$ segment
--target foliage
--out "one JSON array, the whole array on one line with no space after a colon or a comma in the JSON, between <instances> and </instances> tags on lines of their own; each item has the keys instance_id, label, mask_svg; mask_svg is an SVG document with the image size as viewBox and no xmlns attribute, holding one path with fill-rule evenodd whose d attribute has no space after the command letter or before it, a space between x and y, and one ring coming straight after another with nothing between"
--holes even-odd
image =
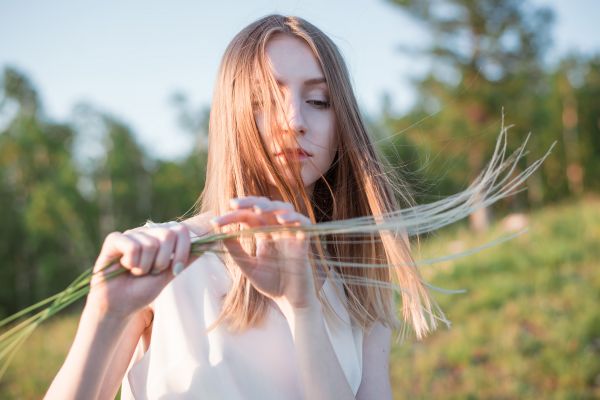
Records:
<instances>
[{"instance_id":1,"label":"foliage","mask_svg":"<svg viewBox=\"0 0 600 400\"><path fill-rule=\"evenodd\" d=\"M92 252L90 242L97 240L89 231L93 224L85 225L83 215L93 216L96 212L93 205L80 194L77 188L79 174L71 157L70 148L75 133L66 125L49 123L41 117L35 91L27 79L10 68L4 72L4 104L11 102L16 105L17 113L0 135L0 181L2 224L0 231L0 256L2 260L0 291L0 315L24 306L65 286L64 276L75 276L80 265L89 265Z\"/></svg>"},{"instance_id":2,"label":"foliage","mask_svg":"<svg viewBox=\"0 0 600 400\"><path fill-rule=\"evenodd\" d=\"M489 157L494 139L503 122L513 127L510 132L512 143L519 143L531 131L531 149L523 165L528 164L553 143L557 142L557 147L538 172L527 179L528 190L503 201L492 209L471 215L471 227L484 231L494 213L521 210L598 190L600 163L599 102L595 101L600 93L599 55L571 54L550 64L545 61L546 51L551 43L550 31L554 19L552 10L529 2L488 0L389 0L425 27L431 38L399 48L413 60L430 66L428 73L414 81L418 100L406 114L393 113L384 105L379 119L374 123L381 148L394 167L403 173L411 185L417 202L431 202L463 189Z\"/></svg>"},{"instance_id":3,"label":"foliage","mask_svg":"<svg viewBox=\"0 0 600 400\"><path fill-rule=\"evenodd\" d=\"M203 186L205 158L197 149L181 162L165 162L151 159L138 143L132 131L123 123L111 116L88 107L80 111L85 117L82 124L52 123L45 117L34 86L26 77L13 68L5 68L1 88L0 115L9 116L6 126L0 130L0 253L0 319L61 290L87 267L92 265L102 239L108 233L115 230L123 230L142 225L147 219L164 220L174 219L186 212L197 197ZM80 139L85 147L93 129L100 132L102 147L99 157L83 162L76 157L74 143ZM91 188L83 191L86 181Z\"/></svg>"}]
</instances>

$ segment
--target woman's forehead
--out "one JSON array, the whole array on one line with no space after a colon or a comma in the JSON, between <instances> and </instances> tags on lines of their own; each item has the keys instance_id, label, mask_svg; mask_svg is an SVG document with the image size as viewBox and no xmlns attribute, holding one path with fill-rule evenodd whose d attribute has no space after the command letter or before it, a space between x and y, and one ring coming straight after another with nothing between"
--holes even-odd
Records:
<instances>
[{"instance_id":1,"label":"woman's forehead","mask_svg":"<svg viewBox=\"0 0 600 400\"><path fill-rule=\"evenodd\" d=\"M327 89L328 87L326 78L322 74L318 74L320 75L311 78L307 78L305 81L300 80L299 83L303 86L310 88L320 88ZM282 80L278 77L274 77L276 83L278 87L284 87L290 85L284 80ZM262 79L256 77L253 81L253 85L260 85Z\"/></svg>"},{"instance_id":2,"label":"woman's forehead","mask_svg":"<svg viewBox=\"0 0 600 400\"><path fill-rule=\"evenodd\" d=\"M276 35L267 42L266 53L268 65L273 76L279 86L286 86L299 84L307 86L311 86L322 85L326 87L326 81L320 65L309 46L302 40L293 36L287 35Z\"/></svg>"}]
</instances>

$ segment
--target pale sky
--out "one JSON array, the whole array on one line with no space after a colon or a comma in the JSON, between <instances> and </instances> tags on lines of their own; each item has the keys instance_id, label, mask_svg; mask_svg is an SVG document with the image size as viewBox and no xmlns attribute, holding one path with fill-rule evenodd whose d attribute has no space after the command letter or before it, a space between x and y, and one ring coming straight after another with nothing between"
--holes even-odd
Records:
<instances>
[{"instance_id":1,"label":"pale sky","mask_svg":"<svg viewBox=\"0 0 600 400\"><path fill-rule=\"evenodd\" d=\"M132 0L123 1L57 0L52 1L4 0L0 3L0 67L11 64L26 73L39 91L48 116L59 121L69 119L76 102L85 101L120 118L132 127L144 147L155 157L174 158L188 153L192 139L177 126L175 111L168 100L175 91L185 92L196 107L209 104L217 67L226 45L239 30L259 17L272 13L292 14L304 17L330 35L341 49L351 72L359 102L366 113L376 113L384 92L390 92L395 110L404 111L414 99L409 78L420 75L427 66L399 53L395 48L399 44L418 44L426 42L428 34L396 7L382 0L361 1L273 0L243 1L223 0L215 2L174 0L170 1ZM557 19L553 33L555 45L548 58L553 59L571 49L587 52L600 51L598 20L600 16L600 0L537 0L535 3L551 5L556 11Z\"/></svg>"}]
</instances>

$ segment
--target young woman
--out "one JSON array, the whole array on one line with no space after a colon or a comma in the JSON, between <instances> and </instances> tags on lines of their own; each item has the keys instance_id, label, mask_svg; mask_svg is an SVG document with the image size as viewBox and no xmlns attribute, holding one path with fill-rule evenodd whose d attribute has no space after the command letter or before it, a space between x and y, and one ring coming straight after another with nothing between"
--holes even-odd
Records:
<instances>
[{"instance_id":1,"label":"young woman","mask_svg":"<svg viewBox=\"0 0 600 400\"><path fill-rule=\"evenodd\" d=\"M398 209L397 195L406 196L388 177L362 122L345 64L335 44L318 29L301 18L272 15L256 21L241 31L228 46L221 64L211 110L207 179L196 216L184 221L154 224L107 236L96 262L97 270L115 257L130 272L104 282L100 277L93 282L72 348L46 395L47 399L113 399L122 383L122 398L289 399L391 399L388 365L392 329L399 326L390 283L394 277L402 289L400 310L419 338L435 327L434 305L411 260L406 237L379 235L362 240L342 240L340 235L314 240L304 231L291 228L321 222L366 216L377 216ZM189 257L191 240L212 231L227 231L271 225L291 227L287 230L224 241L221 251L208 252L196 259ZM343 265L362 260L380 260L383 265L406 265L401 268L360 268ZM320 257L337 261L334 267L313 262Z\"/></svg>"}]
</instances>

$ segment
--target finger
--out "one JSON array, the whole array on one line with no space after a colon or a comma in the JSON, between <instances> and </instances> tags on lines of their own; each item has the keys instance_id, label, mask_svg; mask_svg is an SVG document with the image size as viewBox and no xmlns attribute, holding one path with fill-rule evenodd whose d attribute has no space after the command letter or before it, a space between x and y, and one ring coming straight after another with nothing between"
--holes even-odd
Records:
<instances>
[{"instance_id":1,"label":"finger","mask_svg":"<svg viewBox=\"0 0 600 400\"><path fill-rule=\"evenodd\" d=\"M191 246L191 242L189 229L183 224L180 224L170 229L176 234L176 240L174 253L173 258L171 264L171 268L173 275L177 275L183 270L185 266L189 264L189 258ZM162 270L158 271L161 272Z\"/></svg>"},{"instance_id":2,"label":"finger","mask_svg":"<svg viewBox=\"0 0 600 400\"><path fill-rule=\"evenodd\" d=\"M137 275L143 275L148 273L151 271L154 264L157 253L160 247L160 241L146 232L138 231L129 233L125 236L132 237L142 245L139 262L136 270L131 272Z\"/></svg>"},{"instance_id":3,"label":"finger","mask_svg":"<svg viewBox=\"0 0 600 400\"><path fill-rule=\"evenodd\" d=\"M251 210L247 209L242 209L238 210L232 211L215 218L211 221L216 225L220 227L233 223L244 223L251 227L261 226L268 225L268 222L265 217L257 214Z\"/></svg>"},{"instance_id":4,"label":"finger","mask_svg":"<svg viewBox=\"0 0 600 400\"><path fill-rule=\"evenodd\" d=\"M266 225L278 225L279 223L275 217L275 213L279 211L270 204L266 204L262 205L257 204L250 209L254 212L262 217Z\"/></svg>"},{"instance_id":5,"label":"finger","mask_svg":"<svg viewBox=\"0 0 600 400\"><path fill-rule=\"evenodd\" d=\"M277 214L276 218L279 223L285 226L307 226L312 224L312 221L307 217L299 213L295 212L284 212L286 213ZM288 237L292 237L294 236L299 239L303 239L306 237L306 233L301 230L296 230L291 232L284 232L283 236Z\"/></svg>"},{"instance_id":6,"label":"finger","mask_svg":"<svg viewBox=\"0 0 600 400\"><path fill-rule=\"evenodd\" d=\"M177 239L177 234L172 230L168 228L155 228L153 234L159 239L160 245L157 255L155 260L153 269L160 272L163 271L171 266L171 260L175 247Z\"/></svg>"},{"instance_id":7,"label":"finger","mask_svg":"<svg viewBox=\"0 0 600 400\"><path fill-rule=\"evenodd\" d=\"M262 196L248 196L244 197L235 198L230 200L230 207L233 209L237 209L250 208L257 204L265 204L272 201L266 197Z\"/></svg>"},{"instance_id":8,"label":"finger","mask_svg":"<svg viewBox=\"0 0 600 400\"><path fill-rule=\"evenodd\" d=\"M253 206L253 210L259 214L264 215L266 220L271 224L279 224L275 216L280 213L285 213L294 212L294 208L292 204L284 202L278 201L274 201L266 203L259 203Z\"/></svg>"},{"instance_id":9,"label":"finger","mask_svg":"<svg viewBox=\"0 0 600 400\"><path fill-rule=\"evenodd\" d=\"M232 211L214 219L213 222L218 226L222 226L234 223L239 223L245 228L255 228L265 226L273 226L277 225L276 220L270 221L268 216L256 214L252 209L239 209L241 210ZM255 232L254 234L258 240L270 240L272 235L268 232Z\"/></svg>"},{"instance_id":10,"label":"finger","mask_svg":"<svg viewBox=\"0 0 600 400\"><path fill-rule=\"evenodd\" d=\"M232 208L237 209L252 209L257 213L264 216L264 222L268 225L276 225L277 221L273 215L277 213L289 211L294 211L294 206L290 203L276 200L272 200L266 197L248 196L241 198L235 198L230 201Z\"/></svg>"},{"instance_id":11,"label":"finger","mask_svg":"<svg viewBox=\"0 0 600 400\"><path fill-rule=\"evenodd\" d=\"M313 222L307 217L300 213L296 212L291 212L287 211L277 214L275 216L279 223L285 224L290 223L298 223L302 225L309 225Z\"/></svg>"},{"instance_id":12,"label":"finger","mask_svg":"<svg viewBox=\"0 0 600 400\"><path fill-rule=\"evenodd\" d=\"M291 203L280 201L271 201L267 203L258 203L253 207L256 209L263 212L286 212L295 211L294 207Z\"/></svg>"},{"instance_id":13,"label":"finger","mask_svg":"<svg viewBox=\"0 0 600 400\"><path fill-rule=\"evenodd\" d=\"M125 235L120 232L112 232L106 236L106 237L94 267L94 272L103 271L103 273L109 272L109 270L113 270L117 265L116 260L125 268L130 269L134 268L138 265L141 252L141 244L131 237ZM114 262L109 268L105 268L110 261Z\"/></svg>"}]
</instances>

